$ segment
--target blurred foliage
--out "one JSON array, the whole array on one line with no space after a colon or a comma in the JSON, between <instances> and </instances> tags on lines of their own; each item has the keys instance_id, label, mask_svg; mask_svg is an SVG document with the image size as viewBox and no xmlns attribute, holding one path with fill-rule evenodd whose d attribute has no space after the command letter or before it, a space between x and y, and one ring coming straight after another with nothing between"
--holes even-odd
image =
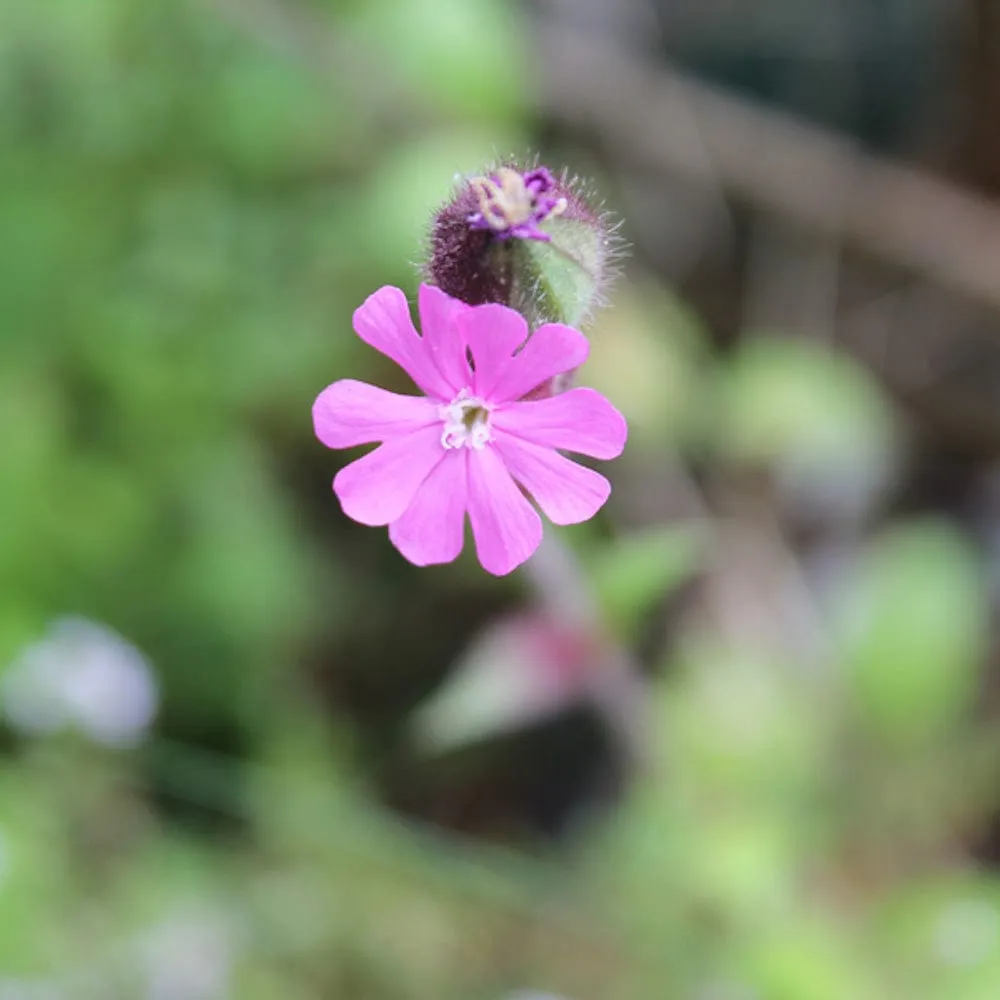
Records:
<instances>
[{"instance_id":1,"label":"blurred foliage","mask_svg":"<svg viewBox=\"0 0 1000 1000\"><path fill-rule=\"evenodd\" d=\"M996 806L998 747L981 697L992 629L982 556L953 520L880 515L906 453L903 421L868 374L834 350L784 335L752 334L721 360L694 316L669 292L637 274L598 319L586 379L620 403L633 429L607 519L568 533L597 607L584 645L590 677L616 652L652 647L641 683L644 759L620 756L557 845L504 809L511 782L490 784L491 767L518 746L517 778L556 775L544 794L575 787L558 754L535 740L551 719L433 758L407 739L410 714L499 615L528 600L520 584L485 581L471 560L423 572L402 564L383 535L345 525L328 490L335 460L313 442L308 409L317 391L342 373L391 383L393 375L349 333L350 311L376 286L392 282L414 291L424 222L457 173L526 143L527 47L515 9L499 1L228 3L217 0L0 0L0 484L0 664L6 664L67 612L107 623L148 654L161 684L162 715L145 745L115 752L69 732L35 739L4 730L0 774L0 998L488 1000L531 987L582 1000L830 1000L900 997L994 1000L1000 993L1000 883L969 851ZM494 803L507 821L478 842L397 816L378 802L400 785L419 798L448 798L471 773L474 810ZM685 461L704 468L733 515L679 524L656 505ZM819 584L804 583L774 521L807 512L837 544ZM589 683L578 700L618 740L606 687Z\"/></svg>"}]
</instances>

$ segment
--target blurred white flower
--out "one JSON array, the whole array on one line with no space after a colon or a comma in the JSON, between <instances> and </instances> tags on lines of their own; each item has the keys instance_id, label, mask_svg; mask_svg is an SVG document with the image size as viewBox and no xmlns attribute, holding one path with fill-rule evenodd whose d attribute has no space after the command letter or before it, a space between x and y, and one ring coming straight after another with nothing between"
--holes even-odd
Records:
<instances>
[{"instance_id":1,"label":"blurred white flower","mask_svg":"<svg viewBox=\"0 0 1000 1000\"><path fill-rule=\"evenodd\" d=\"M93 740L114 747L129 746L141 740L155 715L159 699L154 674L143 654L110 629L81 617L66 617L54 622L45 636L22 651L0 677L0 710L12 728L27 734L50 733L71 727L81 730Z\"/></svg>"}]
</instances>

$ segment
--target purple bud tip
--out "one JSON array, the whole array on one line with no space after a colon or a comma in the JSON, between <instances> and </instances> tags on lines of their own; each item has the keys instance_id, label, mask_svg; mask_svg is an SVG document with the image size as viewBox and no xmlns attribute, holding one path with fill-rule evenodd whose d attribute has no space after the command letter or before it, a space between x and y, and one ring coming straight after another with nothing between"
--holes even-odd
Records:
<instances>
[{"instance_id":1,"label":"purple bud tip","mask_svg":"<svg viewBox=\"0 0 1000 1000\"><path fill-rule=\"evenodd\" d=\"M491 231L497 239L517 238L550 241L550 236L539 228L539 224L551 216L559 215L567 209L567 199L557 193L557 183L547 168L540 166L525 173L504 165L490 175L470 179L469 185L478 203L478 210L466 216L470 229Z\"/></svg>"}]
</instances>

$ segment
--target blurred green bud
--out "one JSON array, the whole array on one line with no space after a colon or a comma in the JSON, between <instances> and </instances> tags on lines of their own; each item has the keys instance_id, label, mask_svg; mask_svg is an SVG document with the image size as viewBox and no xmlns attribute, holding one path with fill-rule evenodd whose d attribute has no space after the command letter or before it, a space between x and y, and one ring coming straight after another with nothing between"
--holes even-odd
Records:
<instances>
[{"instance_id":1,"label":"blurred green bud","mask_svg":"<svg viewBox=\"0 0 1000 1000\"><path fill-rule=\"evenodd\" d=\"M968 544L956 531L944 523L924 522L897 528L886 535L873 546L849 595L843 638L848 674L858 709L867 725L882 737L898 743L918 742L946 734L954 727L977 694L988 628L988 611L982 570Z\"/></svg>"}]
</instances>

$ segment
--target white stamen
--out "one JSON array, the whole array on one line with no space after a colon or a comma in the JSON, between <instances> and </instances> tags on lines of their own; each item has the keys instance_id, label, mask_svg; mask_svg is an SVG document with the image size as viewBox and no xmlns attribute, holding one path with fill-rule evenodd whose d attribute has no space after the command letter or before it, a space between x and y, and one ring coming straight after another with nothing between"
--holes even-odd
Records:
<instances>
[{"instance_id":1,"label":"white stamen","mask_svg":"<svg viewBox=\"0 0 1000 1000\"><path fill-rule=\"evenodd\" d=\"M489 415L491 408L486 402L470 395L464 388L449 405L440 406L439 413L444 425L441 437L441 445L447 449L469 447L480 450L493 438L489 426Z\"/></svg>"}]
</instances>

